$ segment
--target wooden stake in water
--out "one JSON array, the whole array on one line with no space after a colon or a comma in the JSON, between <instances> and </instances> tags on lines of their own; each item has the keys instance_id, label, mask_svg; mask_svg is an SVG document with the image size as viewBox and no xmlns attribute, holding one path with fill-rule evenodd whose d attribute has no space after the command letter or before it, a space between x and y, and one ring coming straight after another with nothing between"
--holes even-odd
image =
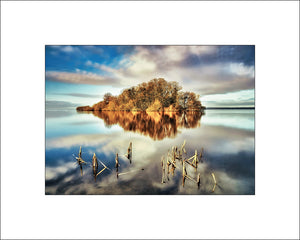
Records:
<instances>
[{"instance_id":1,"label":"wooden stake in water","mask_svg":"<svg viewBox=\"0 0 300 240\"><path fill-rule=\"evenodd\" d=\"M111 171L112 170L108 168L103 162L99 160L100 164L104 167L100 172L98 172L96 176L100 175L103 171L107 169Z\"/></svg>"},{"instance_id":2,"label":"wooden stake in water","mask_svg":"<svg viewBox=\"0 0 300 240\"><path fill-rule=\"evenodd\" d=\"M174 176L175 169L175 165L173 164L172 163L171 170L172 176Z\"/></svg>"},{"instance_id":3,"label":"wooden stake in water","mask_svg":"<svg viewBox=\"0 0 300 240\"><path fill-rule=\"evenodd\" d=\"M167 172L168 176L170 172L169 166L171 165L171 163L167 157Z\"/></svg>"},{"instance_id":4,"label":"wooden stake in water","mask_svg":"<svg viewBox=\"0 0 300 240\"><path fill-rule=\"evenodd\" d=\"M214 192L216 187L217 183L214 173L211 173L212 176L214 181L214 185L212 191L213 192Z\"/></svg>"},{"instance_id":5,"label":"wooden stake in water","mask_svg":"<svg viewBox=\"0 0 300 240\"><path fill-rule=\"evenodd\" d=\"M176 161L176 147L173 147L172 150L172 162Z\"/></svg>"},{"instance_id":6,"label":"wooden stake in water","mask_svg":"<svg viewBox=\"0 0 300 240\"><path fill-rule=\"evenodd\" d=\"M176 156L171 163L170 161L171 167L172 176L174 176L174 174L176 166Z\"/></svg>"},{"instance_id":7,"label":"wooden stake in water","mask_svg":"<svg viewBox=\"0 0 300 240\"><path fill-rule=\"evenodd\" d=\"M194 164L196 171L197 169L198 163L198 159L197 150L195 150L195 153L193 161L193 166Z\"/></svg>"},{"instance_id":8,"label":"wooden stake in water","mask_svg":"<svg viewBox=\"0 0 300 240\"><path fill-rule=\"evenodd\" d=\"M116 153L115 163L116 173L117 179L118 177L118 169L120 165L118 159L118 153Z\"/></svg>"},{"instance_id":9,"label":"wooden stake in water","mask_svg":"<svg viewBox=\"0 0 300 240\"><path fill-rule=\"evenodd\" d=\"M82 150L80 145L79 154L79 158L81 158Z\"/></svg>"},{"instance_id":10,"label":"wooden stake in water","mask_svg":"<svg viewBox=\"0 0 300 240\"><path fill-rule=\"evenodd\" d=\"M164 157L162 157L161 160L161 164L162 174L162 178L161 183L165 183L164 179L165 177L165 170Z\"/></svg>"},{"instance_id":11,"label":"wooden stake in water","mask_svg":"<svg viewBox=\"0 0 300 240\"><path fill-rule=\"evenodd\" d=\"M127 157L129 160L131 165L132 161L132 142L130 142L127 152Z\"/></svg>"},{"instance_id":12,"label":"wooden stake in water","mask_svg":"<svg viewBox=\"0 0 300 240\"><path fill-rule=\"evenodd\" d=\"M186 153L185 147L186 141L185 139L184 142L179 150L177 155L177 159L183 164L184 158L183 157L183 153L187 154Z\"/></svg>"},{"instance_id":13,"label":"wooden stake in water","mask_svg":"<svg viewBox=\"0 0 300 240\"><path fill-rule=\"evenodd\" d=\"M195 171L197 171L198 163L199 162L197 150L195 150L195 154L191 157L186 160L186 164L187 163L194 168L195 168Z\"/></svg>"},{"instance_id":14,"label":"wooden stake in water","mask_svg":"<svg viewBox=\"0 0 300 240\"><path fill-rule=\"evenodd\" d=\"M181 151L185 153L186 153L185 147L186 141L185 139L184 142L181 147Z\"/></svg>"},{"instance_id":15,"label":"wooden stake in water","mask_svg":"<svg viewBox=\"0 0 300 240\"><path fill-rule=\"evenodd\" d=\"M181 164L183 164L182 177L182 185L184 188L185 181L187 174L185 166L185 162L183 159L183 163Z\"/></svg>"},{"instance_id":16,"label":"wooden stake in water","mask_svg":"<svg viewBox=\"0 0 300 240\"><path fill-rule=\"evenodd\" d=\"M211 173L212 176L215 184L217 184L217 183L214 173Z\"/></svg>"},{"instance_id":17,"label":"wooden stake in water","mask_svg":"<svg viewBox=\"0 0 300 240\"><path fill-rule=\"evenodd\" d=\"M194 179L187 174L186 169L185 172L185 178L186 178L196 183L199 189L200 183L200 173L198 174L197 179L197 180Z\"/></svg>"},{"instance_id":18,"label":"wooden stake in water","mask_svg":"<svg viewBox=\"0 0 300 240\"><path fill-rule=\"evenodd\" d=\"M100 175L105 169L108 169L105 167L99 172L98 172L96 176Z\"/></svg>"},{"instance_id":19,"label":"wooden stake in water","mask_svg":"<svg viewBox=\"0 0 300 240\"><path fill-rule=\"evenodd\" d=\"M99 160L100 164L105 168L111 171L111 169L106 166L103 162Z\"/></svg>"},{"instance_id":20,"label":"wooden stake in water","mask_svg":"<svg viewBox=\"0 0 300 240\"><path fill-rule=\"evenodd\" d=\"M97 158L95 152L92 159L92 164L94 179L96 183L96 179L98 170L98 163Z\"/></svg>"},{"instance_id":21,"label":"wooden stake in water","mask_svg":"<svg viewBox=\"0 0 300 240\"><path fill-rule=\"evenodd\" d=\"M78 166L79 165L81 173L81 177L83 174L83 170L82 165L87 163L82 159L81 154L82 154L81 145L79 151L79 156L78 157L73 154L73 155L77 161Z\"/></svg>"}]
</instances>

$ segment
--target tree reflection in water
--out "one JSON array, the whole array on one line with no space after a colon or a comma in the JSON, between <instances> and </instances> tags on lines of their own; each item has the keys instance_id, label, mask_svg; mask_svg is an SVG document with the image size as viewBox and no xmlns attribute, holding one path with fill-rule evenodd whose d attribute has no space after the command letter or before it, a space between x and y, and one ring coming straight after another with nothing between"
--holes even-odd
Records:
<instances>
[{"instance_id":1,"label":"tree reflection in water","mask_svg":"<svg viewBox=\"0 0 300 240\"><path fill-rule=\"evenodd\" d=\"M83 113L92 113L101 119L103 119L106 126L109 126L117 124L122 127L126 131L131 131L139 133L150 137L155 140L161 140L167 137L172 138L176 137L179 128L195 128L200 126L200 120L203 113L196 111L189 111L180 113L176 112L142 112L120 111L92 111Z\"/></svg>"}]
</instances>

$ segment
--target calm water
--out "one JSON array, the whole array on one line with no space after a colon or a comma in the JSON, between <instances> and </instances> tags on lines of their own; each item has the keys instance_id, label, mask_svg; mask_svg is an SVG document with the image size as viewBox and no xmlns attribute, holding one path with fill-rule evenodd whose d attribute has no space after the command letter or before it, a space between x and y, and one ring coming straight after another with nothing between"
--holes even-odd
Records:
<instances>
[{"instance_id":1,"label":"calm water","mask_svg":"<svg viewBox=\"0 0 300 240\"><path fill-rule=\"evenodd\" d=\"M195 114L172 114L116 112L78 113L74 110L46 111L45 194L202 194L255 194L254 118L254 110L211 110L205 110L205 115ZM171 152L173 146L180 147L186 139L184 158L189 158L194 155L196 149L199 153L203 147L203 157L196 169L186 164L186 172L191 179L186 178L184 187L182 183L182 165L178 160L174 173L162 175L161 158ZM108 167L98 175L95 181L92 165L92 159L94 152L100 162L96 172L100 172L103 168L100 161ZM82 167L82 177L80 168L74 156L78 156L80 145L82 149L82 159L87 162ZM129 146L132 141L132 164L125 155ZM115 166L115 157L117 152L119 157L119 177L117 178ZM200 187L195 181L200 172ZM215 187L214 175L217 183Z\"/></svg>"}]
</instances>

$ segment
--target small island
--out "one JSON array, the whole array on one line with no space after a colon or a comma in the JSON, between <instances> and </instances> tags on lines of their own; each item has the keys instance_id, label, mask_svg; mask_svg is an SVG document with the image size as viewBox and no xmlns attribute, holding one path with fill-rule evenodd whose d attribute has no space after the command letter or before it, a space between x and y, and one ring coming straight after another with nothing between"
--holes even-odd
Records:
<instances>
[{"instance_id":1,"label":"small island","mask_svg":"<svg viewBox=\"0 0 300 240\"><path fill-rule=\"evenodd\" d=\"M181 91L182 87L175 81L169 82L162 78L156 78L145 83L145 82L133 87L123 90L119 96L114 96L110 93L105 93L103 100L91 106L84 106L76 107L77 111L135 111L158 112L174 112L193 111L202 112L206 108L201 103L198 95L192 92L185 92Z\"/></svg>"}]
</instances>

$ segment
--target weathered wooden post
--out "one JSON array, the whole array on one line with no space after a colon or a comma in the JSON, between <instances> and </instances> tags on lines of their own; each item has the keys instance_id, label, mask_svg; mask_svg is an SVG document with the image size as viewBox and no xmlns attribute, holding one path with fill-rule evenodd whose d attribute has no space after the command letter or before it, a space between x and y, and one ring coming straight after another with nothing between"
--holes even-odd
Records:
<instances>
[{"instance_id":1,"label":"weathered wooden post","mask_svg":"<svg viewBox=\"0 0 300 240\"><path fill-rule=\"evenodd\" d=\"M118 177L118 169L120 165L118 159L118 153L116 153L115 163L116 173L117 179Z\"/></svg>"},{"instance_id":2,"label":"weathered wooden post","mask_svg":"<svg viewBox=\"0 0 300 240\"><path fill-rule=\"evenodd\" d=\"M110 170L101 160L99 160L100 164L104 167L101 171L97 173L97 176L101 174L104 170L109 169L111 172L111 168Z\"/></svg>"},{"instance_id":3,"label":"weathered wooden post","mask_svg":"<svg viewBox=\"0 0 300 240\"><path fill-rule=\"evenodd\" d=\"M172 150L172 160L173 162L176 161L176 154L177 150L176 147L173 147Z\"/></svg>"},{"instance_id":4,"label":"weathered wooden post","mask_svg":"<svg viewBox=\"0 0 300 240\"><path fill-rule=\"evenodd\" d=\"M182 166L183 164L182 177L182 186L184 187L186 176L187 174L185 166L185 160L183 160Z\"/></svg>"},{"instance_id":5,"label":"weathered wooden post","mask_svg":"<svg viewBox=\"0 0 300 240\"><path fill-rule=\"evenodd\" d=\"M170 171L169 167L171 164L170 160L167 158L167 173L169 176Z\"/></svg>"},{"instance_id":6,"label":"weathered wooden post","mask_svg":"<svg viewBox=\"0 0 300 240\"><path fill-rule=\"evenodd\" d=\"M172 176L174 176L175 169L175 165L176 164L172 163L171 170Z\"/></svg>"},{"instance_id":7,"label":"weathered wooden post","mask_svg":"<svg viewBox=\"0 0 300 240\"><path fill-rule=\"evenodd\" d=\"M217 184L217 183L214 173L212 172L211 174L213 178L215 184Z\"/></svg>"},{"instance_id":8,"label":"weathered wooden post","mask_svg":"<svg viewBox=\"0 0 300 240\"><path fill-rule=\"evenodd\" d=\"M212 192L214 192L216 187L217 183L214 173L212 172L211 174L213 178L214 182L214 186L213 187Z\"/></svg>"},{"instance_id":9,"label":"weathered wooden post","mask_svg":"<svg viewBox=\"0 0 300 240\"><path fill-rule=\"evenodd\" d=\"M165 166L164 162L164 158L162 155L161 159L161 163L162 173L162 178L161 183L165 183L164 178L165 172L165 168L164 164Z\"/></svg>"},{"instance_id":10,"label":"weathered wooden post","mask_svg":"<svg viewBox=\"0 0 300 240\"><path fill-rule=\"evenodd\" d=\"M79 158L81 158L82 152L81 146L80 145L79 154Z\"/></svg>"},{"instance_id":11,"label":"weathered wooden post","mask_svg":"<svg viewBox=\"0 0 300 240\"><path fill-rule=\"evenodd\" d=\"M186 153L185 147L186 141L185 139L184 142L181 147L182 152Z\"/></svg>"},{"instance_id":12,"label":"weathered wooden post","mask_svg":"<svg viewBox=\"0 0 300 240\"><path fill-rule=\"evenodd\" d=\"M171 168L172 176L174 176L174 172L176 167L175 163L176 165L176 160L177 156L175 154L175 156L172 161L172 162L169 163L172 165ZM176 148L176 153L177 151L177 146Z\"/></svg>"},{"instance_id":13,"label":"weathered wooden post","mask_svg":"<svg viewBox=\"0 0 300 240\"><path fill-rule=\"evenodd\" d=\"M195 171L197 171L198 161L197 149L196 151L195 149L195 153L194 157L193 162L195 166Z\"/></svg>"},{"instance_id":14,"label":"weathered wooden post","mask_svg":"<svg viewBox=\"0 0 300 240\"><path fill-rule=\"evenodd\" d=\"M96 179L98 170L98 163L97 158L95 152L92 159L92 164L94 179L96 183Z\"/></svg>"},{"instance_id":15,"label":"weathered wooden post","mask_svg":"<svg viewBox=\"0 0 300 240\"><path fill-rule=\"evenodd\" d=\"M73 155L77 161L78 166L79 165L81 173L81 177L83 175L83 171L82 164L86 164L86 162L82 159L81 154L82 154L81 145L79 151L79 155L77 158L73 153Z\"/></svg>"},{"instance_id":16,"label":"weathered wooden post","mask_svg":"<svg viewBox=\"0 0 300 240\"><path fill-rule=\"evenodd\" d=\"M127 152L127 156L130 162L131 165L132 159L132 142L130 142Z\"/></svg>"}]
</instances>

